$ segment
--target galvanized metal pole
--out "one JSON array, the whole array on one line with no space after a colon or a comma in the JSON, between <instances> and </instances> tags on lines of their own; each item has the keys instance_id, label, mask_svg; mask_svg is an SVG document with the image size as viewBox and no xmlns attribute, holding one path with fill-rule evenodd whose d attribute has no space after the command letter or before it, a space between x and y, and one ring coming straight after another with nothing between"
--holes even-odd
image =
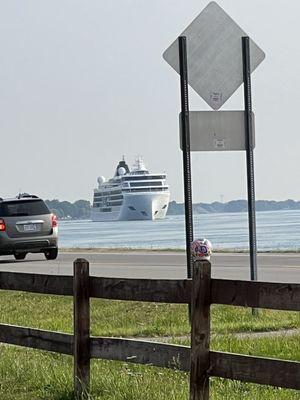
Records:
<instances>
[{"instance_id":1,"label":"galvanized metal pole","mask_svg":"<svg viewBox=\"0 0 300 400\"><path fill-rule=\"evenodd\" d=\"M187 277L192 278L192 266L193 262L192 258L190 245L193 240L193 224L192 201L191 167L190 148L190 137L189 114L188 84L187 52L186 39L185 36L178 37L179 53L180 80L181 96L181 117L182 139L183 166L184 182L184 192L185 214L186 240L187 270Z\"/></svg>"},{"instance_id":2,"label":"galvanized metal pole","mask_svg":"<svg viewBox=\"0 0 300 400\"><path fill-rule=\"evenodd\" d=\"M254 170L254 156L253 152L254 144L252 120L252 109L251 86L250 52L249 37L242 37L243 68L244 91L245 113L245 124L246 146L247 177L248 199L248 211L249 233L250 259L250 276L251 280L257 280L257 254L256 231L255 193Z\"/></svg>"}]
</instances>

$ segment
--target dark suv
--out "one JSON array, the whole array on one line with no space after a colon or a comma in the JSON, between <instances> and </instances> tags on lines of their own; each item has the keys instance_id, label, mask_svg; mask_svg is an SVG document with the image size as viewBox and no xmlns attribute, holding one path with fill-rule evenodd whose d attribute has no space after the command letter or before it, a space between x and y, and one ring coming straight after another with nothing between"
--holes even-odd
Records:
<instances>
[{"instance_id":1,"label":"dark suv","mask_svg":"<svg viewBox=\"0 0 300 400\"><path fill-rule=\"evenodd\" d=\"M50 212L47 206L43 200L34 195L25 194L21 194L15 198L9 199L4 199L0 198L0 255L13 255L17 260L21 260L25 258L27 253L44 253L47 260L55 260L58 254L57 239L57 233L58 229L56 216Z\"/></svg>"}]
</instances>

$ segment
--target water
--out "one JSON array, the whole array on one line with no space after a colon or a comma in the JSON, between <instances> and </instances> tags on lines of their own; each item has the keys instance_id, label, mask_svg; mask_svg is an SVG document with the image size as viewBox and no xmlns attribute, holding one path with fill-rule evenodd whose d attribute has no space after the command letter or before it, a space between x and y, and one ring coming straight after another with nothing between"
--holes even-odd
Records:
<instances>
[{"instance_id":1,"label":"water","mask_svg":"<svg viewBox=\"0 0 300 400\"><path fill-rule=\"evenodd\" d=\"M59 229L60 247L103 248L185 248L185 228L183 214L175 216L167 216L165 220L151 221L127 221L105 222L77 221L59 221ZM194 237L206 237L211 241L214 249L248 249L248 226L247 213L221 213L219 214L203 214L194 216ZM300 250L300 210L283 211L257 212L257 236L258 250Z\"/></svg>"}]
</instances>

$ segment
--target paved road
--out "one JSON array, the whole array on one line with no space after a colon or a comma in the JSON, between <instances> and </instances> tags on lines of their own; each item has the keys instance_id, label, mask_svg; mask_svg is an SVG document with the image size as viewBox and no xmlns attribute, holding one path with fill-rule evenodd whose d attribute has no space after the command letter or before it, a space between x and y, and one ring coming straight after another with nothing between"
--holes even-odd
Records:
<instances>
[{"instance_id":1,"label":"paved road","mask_svg":"<svg viewBox=\"0 0 300 400\"><path fill-rule=\"evenodd\" d=\"M168 278L186 278L185 255L182 253L159 253L155 252L151 253L148 252L117 253L90 252L60 252L58 259L54 261L46 261L43 255L39 254L27 256L26 260L22 261L15 261L13 257L0 257L0 271L29 272L34 273L57 274L68 275L72 274L72 261L78 257L83 257L90 261L92 275L112 277L157 278L165 279ZM300 283L300 254L258 254L258 276L260 281L288 282ZM249 256L246 254L214 254L212 258L212 269L213 277L217 278L238 279L249 279Z\"/></svg>"}]
</instances>

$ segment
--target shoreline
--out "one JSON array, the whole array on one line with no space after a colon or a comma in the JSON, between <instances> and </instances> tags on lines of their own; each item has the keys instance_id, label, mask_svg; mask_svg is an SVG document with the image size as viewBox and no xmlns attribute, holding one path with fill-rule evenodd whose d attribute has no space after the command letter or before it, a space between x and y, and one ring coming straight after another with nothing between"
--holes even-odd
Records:
<instances>
[{"instance_id":1,"label":"shoreline","mask_svg":"<svg viewBox=\"0 0 300 400\"><path fill-rule=\"evenodd\" d=\"M105 248L80 247L68 248L60 247L59 250L61 252L67 252L78 253L82 252L99 253L133 253L166 253L164 252L173 253L185 253L185 249L163 248L141 248L121 247L113 248L109 247ZM273 250L264 250L256 252L259 254L300 254L300 249L292 250L294 249L285 250L275 249ZM233 254L231 253L240 254L249 254L249 250L237 249L217 249L213 250L213 254Z\"/></svg>"}]
</instances>

